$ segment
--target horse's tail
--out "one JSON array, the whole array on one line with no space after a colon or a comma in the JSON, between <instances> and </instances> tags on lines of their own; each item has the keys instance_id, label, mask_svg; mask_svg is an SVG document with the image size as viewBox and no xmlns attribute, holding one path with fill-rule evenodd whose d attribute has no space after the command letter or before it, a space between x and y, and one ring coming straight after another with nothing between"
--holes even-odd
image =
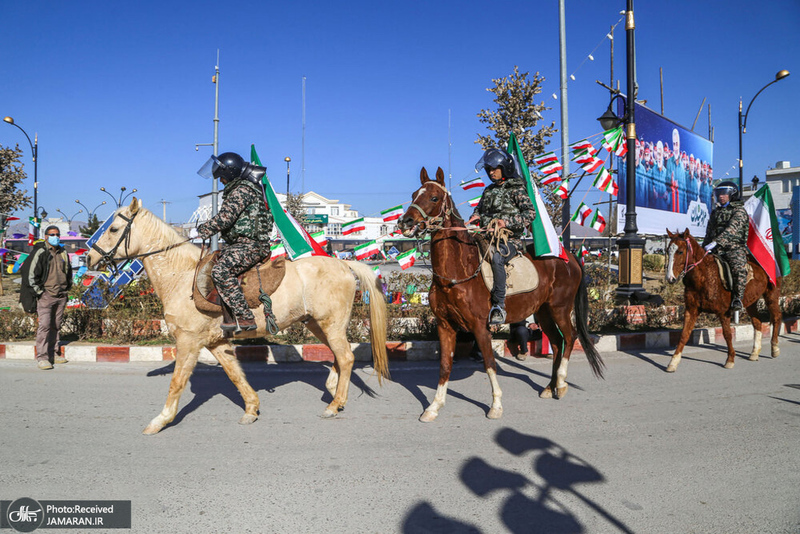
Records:
<instances>
[{"instance_id":1,"label":"horse's tail","mask_svg":"<svg viewBox=\"0 0 800 534\"><path fill-rule=\"evenodd\" d=\"M580 269L580 282L578 291L575 297L575 321L579 339L592 369L595 375L599 378L603 378L603 369L605 365L600 355L596 349L591 339L588 329L588 317L589 307L588 294L585 281L583 266L578 262Z\"/></svg>"},{"instance_id":2,"label":"horse's tail","mask_svg":"<svg viewBox=\"0 0 800 534\"><path fill-rule=\"evenodd\" d=\"M387 313L383 292L377 282L377 278L373 270L365 264L355 261L346 261L348 266L356 276L360 283L362 290L369 290L370 322L370 338L373 356L373 365L381 385L383 378L390 379L386 346Z\"/></svg>"}]
</instances>

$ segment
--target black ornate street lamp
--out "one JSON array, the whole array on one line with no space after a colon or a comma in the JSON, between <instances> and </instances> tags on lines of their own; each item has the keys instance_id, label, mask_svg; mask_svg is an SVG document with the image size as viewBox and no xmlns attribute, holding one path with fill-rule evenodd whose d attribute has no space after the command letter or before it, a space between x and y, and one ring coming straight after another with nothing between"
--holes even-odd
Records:
<instances>
[{"instance_id":1,"label":"black ornate street lamp","mask_svg":"<svg viewBox=\"0 0 800 534\"><path fill-rule=\"evenodd\" d=\"M790 75L789 71L784 69L777 72L774 79L759 90L750 102L744 114L742 114L742 102L740 98L738 116L739 138L739 174L738 183L739 191L742 191L743 179L743 147L742 149L743 134L746 133L746 123L750 108L758 95L771 85Z\"/></svg>"},{"instance_id":2,"label":"black ornate street lamp","mask_svg":"<svg viewBox=\"0 0 800 534\"><path fill-rule=\"evenodd\" d=\"M290 164L291 158L287 156L284 160L286 162L287 168L287 189L286 187L287 203L288 201L289 190L290 182Z\"/></svg>"},{"instance_id":3,"label":"black ornate street lamp","mask_svg":"<svg viewBox=\"0 0 800 534\"><path fill-rule=\"evenodd\" d=\"M34 210L34 218L36 216L38 205L38 134L35 134L34 141L33 143L25 130L15 123L13 117L7 116L2 120L20 129L26 137L29 142L31 148L34 165L34 202L33 206ZM39 235L39 231L38 227L34 227L34 237L38 239Z\"/></svg>"},{"instance_id":4,"label":"black ornate street lamp","mask_svg":"<svg viewBox=\"0 0 800 534\"><path fill-rule=\"evenodd\" d=\"M125 200L133 194L137 192L137 189L135 188L131 191L129 193L125 194L126 189L125 185L120 188L120 194L118 199L103 187L100 188L100 190L110 196L115 203L118 209L121 207Z\"/></svg>"}]
</instances>

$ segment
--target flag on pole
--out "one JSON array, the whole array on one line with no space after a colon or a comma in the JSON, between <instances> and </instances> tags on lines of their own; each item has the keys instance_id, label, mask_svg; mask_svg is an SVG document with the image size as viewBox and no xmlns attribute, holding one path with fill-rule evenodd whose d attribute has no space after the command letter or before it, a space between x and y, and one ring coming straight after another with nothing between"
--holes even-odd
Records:
<instances>
[{"instance_id":1,"label":"flag on pole","mask_svg":"<svg viewBox=\"0 0 800 534\"><path fill-rule=\"evenodd\" d=\"M346 223L342 224L342 235L348 235L355 232L365 230L365 225L363 217L352 220Z\"/></svg>"},{"instance_id":2,"label":"flag on pole","mask_svg":"<svg viewBox=\"0 0 800 534\"><path fill-rule=\"evenodd\" d=\"M541 182L542 185L548 185L553 183L560 182L562 178L559 174L555 173L547 175L545 175Z\"/></svg>"},{"instance_id":3,"label":"flag on pole","mask_svg":"<svg viewBox=\"0 0 800 534\"><path fill-rule=\"evenodd\" d=\"M557 162L558 158L556 154L551 151L535 157L533 159L533 163L537 166L541 166L547 163Z\"/></svg>"},{"instance_id":4,"label":"flag on pole","mask_svg":"<svg viewBox=\"0 0 800 534\"><path fill-rule=\"evenodd\" d=\"M372 269L375 274L376 277L380 279L381 277L382 279L382 274L378 265L375 265Z\"/></svg>"},{"instance_id":5,"label":"flag on pole","mask_svg":"<svg viewBox=\"0 0 800 534\"><path fill-rule=\"evenodd\" d=\"M282 256L287 256L286 249L282 243L277 243L270 246L271 253L270 260L278 258Z\"/></svg>"},{"instance_id":6,"label":"flag on pole","mask_svg":"<svg viewBox=\"0 0 800 534\"><path fill-rule=\"evenodd\" d=\"M589 250L586 246L582 244L579 249L579 256L582 258L589 255Z\"/></svg>"},{"instance_id":7,"label":"flag on pole","mask_svg":"<svg viewBox=\"0 0 800 534\"><path fill-rule=\"evenodd\" d=\"M588 207L585 203L581 202L570 220L575 221L584 227L586 220L592 212L591 208Z\"/></svg>"},{"instance_id":8,"label":"flag on pole","mask_svg":"<svg viewBox=\"0 0 800 534\"><path fill-rule=\"evenodd\" d=\"M590 227L602 233L606 226L606 222L599 209L594 211L594 215L590 224Z\"/></svg>"},{"instance_id":9,"label":"flag on pole","mask_svg":"<svg viewBox=\"0 0 800 534\"><path fill-rule=\"evenodd\" d=\"M476 207L479 203L482 196L483 195L480 195L468 200L468 204L472 207Z\"/></svg>"},{"instance_id":10,"label":"flag on pole","mask_svg":"<svg viewBox=\"0 0 800 534\"><path fill-rule=\"evenodd\" d=\"M747 242L747 248L766 272L771 282L775 284L778 277L787 276L790 272L790 265L779 227L770 188L766 184L745 202L744 206L749 216L749 230Z\"/></svg>"},{"instance_id":11,"label":"flag on pole","mask_svg":"<svg viewBox=\"0 0 800 534\"><path fill-rule=\"evenodd\" d=\"M266 175L262 178L263 192L266 203L272 214L284 247L284 252L292 260L320 253L314 248L306 237L300 229L300 225L283 209ZM250 162L256 165L263 166L257 154L254 144L251 144ZM321 253L326 255L320 248Z\"/></svg>"},{"instance_id":12,"label":"flag on pole","mask_svg":"<svg viewBox=\"0 0 800 534\"><path fill-rule=\"evenodd\" d=\"M561 183L556 191L560 198L565 199L569 198L569 180L565 178Z\"/></svg>"},{"instance_id":13,"label":"flag on pole","mask_svg":"<svg viewBox=\"0 0 800 534\"><path fill-rule=\"evenodd\" d=\"M402 270L404 270L414 265L417 251L417 249L415 248L410 249L410 250L397 255L395 259L397 260L400 265Z\"/></svg>"},{"instance_id":14,"label":"flag on pole","mask_svg":"<svg viewBox=\"0 0 800 534\"><path fill-rule=\"evenodd\" d=\"M371 241L355 247L354 248L355 255L357 260L361 260L369 257L375 254L379 253L379 246L375 240Z\"/></svg>"},{"instance_id":15,"label":"flag on pole","mask_svg":"<svg viewBox=\"0 0 800 534\"><path fill-rule=\"evenodd\" d=\"M321 247L323 247L327 245L327 239L325 236L325 232L323 231L320 231L310 234L311 238Z\"/></svg>"},{"instance_id":16,"label":"flag on pole","mask_svg":"<svg viewBox=\"0 0 800 534\"><path fill-rule=\"evenodd\" d=\"M532 179L520 147L513 132L511 132L507 150L514 160L518 171L525 183L529 196L535 207L537 216L532 223L531 228L536 256L556 256L568 261L568 257L559 239L540 194L538 188Z\"/></svg>"},{"instance_id":17,"label":"flag on pole","mask_svg":"<svg viewBox=\"0 0 800 534\"><path fill-rule=\"evenodd\" d=\"M467 181L461 181L460 185L464 191L468 190L472 188L483 187L486 185L481 177L477 177Z\"/></svg>"},{"instance_id":18,"label":"flag on pole","mask_svg":"<svg viewBox=\"0 0 800 534\"><path fill-rule=\"evenodd\" d=\"M598 173L592 185L598 188L598 189L614 196L618 196L618 187L610 172L603 166Z\"/></svg>"},{"instance_id":19,"label":"flag on pole","mask_svg":"<svg viewBox=\"0 0 800 534\"><path fill-rule=\"evenodd\" d=\"M397 220L402 216L404 209L403 211L402 205L400 205L381 211L381 215L384 222L388 222L392 221Z\"/></svg>"}]
</instances>

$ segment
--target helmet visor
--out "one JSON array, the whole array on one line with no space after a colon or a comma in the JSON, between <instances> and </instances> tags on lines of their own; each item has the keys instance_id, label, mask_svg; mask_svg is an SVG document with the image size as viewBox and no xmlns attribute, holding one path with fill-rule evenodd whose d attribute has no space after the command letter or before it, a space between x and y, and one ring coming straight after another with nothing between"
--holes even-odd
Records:
<instances>
[{"instance_id":1,"label":"helmet visor","mask_svg":"<svg viewBox=\"0 0 800 534\"><path fill-rule=\"evenodd\" d=\"M198 175L205 178L210 179L214 178L214 174L220 167L220 163L217 157L212 155L205 163L197 172Z\"/></svg>"},{"instance_id":2,"label":"helmet visor","mask_svg":"<svg viewBox=\"0 0 800 534\"><path fill-rule=\"evenodd\" d=\"M719 199L720 195L728 195L730 200L735 195L736 189L732 187L726 186L718 187L714 189L715 198Z\"/></svg>"}]
</instances>

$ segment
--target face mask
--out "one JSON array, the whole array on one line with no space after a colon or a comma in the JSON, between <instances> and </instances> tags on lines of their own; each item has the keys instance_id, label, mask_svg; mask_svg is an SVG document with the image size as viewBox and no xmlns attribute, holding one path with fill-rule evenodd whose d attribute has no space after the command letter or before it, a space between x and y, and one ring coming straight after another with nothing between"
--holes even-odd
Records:
<instances>
[{"instance_id":1,"label":"face mask","mask_svg":"<svg viewBox=\"0 0 800 534\"><path fill-rule=\"evenodd\" d=\"M59 236L48 236L47 240L50 245L54 246L54 247L59 245Z\"/></svg>"}]
</instances>

